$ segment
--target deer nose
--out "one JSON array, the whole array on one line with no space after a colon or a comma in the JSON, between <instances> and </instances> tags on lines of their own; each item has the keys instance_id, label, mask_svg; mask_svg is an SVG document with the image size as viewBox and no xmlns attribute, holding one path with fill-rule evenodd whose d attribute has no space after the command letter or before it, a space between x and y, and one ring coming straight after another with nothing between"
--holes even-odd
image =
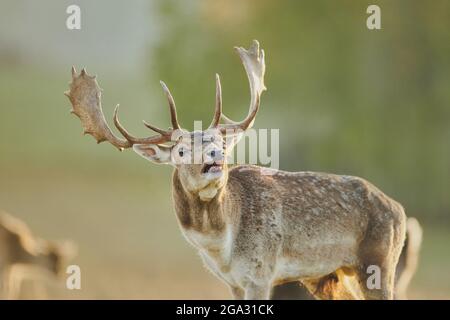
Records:
<instances>
[{"instance_id":1,"label":"deer nose","mask_svg":"<svg viewBox=\"0 0 450 320\"><path fill-rule=\"evenodd\" d=\"M214 150L216 149L212 150L209 153L210 158L214 160L221 160L223 157L223 152L219 150Z\"/></svg>"}]
</instances>

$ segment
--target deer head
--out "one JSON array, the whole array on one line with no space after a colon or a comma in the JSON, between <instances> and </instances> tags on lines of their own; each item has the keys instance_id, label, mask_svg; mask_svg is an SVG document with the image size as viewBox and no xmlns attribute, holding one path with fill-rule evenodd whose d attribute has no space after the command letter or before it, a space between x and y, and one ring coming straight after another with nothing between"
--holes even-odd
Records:
<instances>
[{"instance_id":1,"label":"deer head","mask_svg":"<svg viewBox=\"0 0 450 320\"><path fill-rule=\"evenodd\" d=\"M199 193L201 200L210 200L217 194L217 190L227 182L228 170L226 164L226 156L241 137L244 132L252 127L260 104L261 93L265 90L264 81L265 66L264 53L258 43L255 39L248 50L241 47L235 48L242 61L250 83L251 99L248 115L245 119L239 122L232 121L222 114L222 99L220 79L216 74L216 99L214 117L208 129L204 131L197 131L189 132L181 127L178 121L174 99L166 85L161 80L161 84L168 101L172 127L167 130L161 129L145 122L144 125L159 134L141 139L132 135L121 125L118 116L119 105L115 108L113 120L116 127L125 139L118 137L112 132L105 119L101 104L101 90L94 76L89 76L84 68L78 76L72 67L72 81L69 91L65 92L73 107L72 112L80 118L85 133L92 135L99 142L108 141L120 150L131 148L138 154L150 161L162 164L170 164L177 168L182 185L188 192ZM221 118L226 123L220 124Z\"/></svg>"}]
</instances>

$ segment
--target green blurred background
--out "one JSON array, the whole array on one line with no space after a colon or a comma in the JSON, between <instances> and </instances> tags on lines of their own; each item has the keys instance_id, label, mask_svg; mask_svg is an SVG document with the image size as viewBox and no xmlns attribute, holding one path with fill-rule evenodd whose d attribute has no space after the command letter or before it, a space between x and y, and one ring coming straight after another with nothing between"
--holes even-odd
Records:
<instances>
[{"instance_id":1,"label":"green blurred background","mask_svg":"<svg viewBox=\"0 0 450 320\"><path fill-rule=\"evenodd\" d=\"M310 170L362 176L403 204L408 215L418 217L424 228L424 241L418 274L413 281L410 295L415 298L450 298L450 95L450 0L347 1L319 0L300 1L236 0L195 1L191 0L132 1L2 1L0 6L0 207L26 221L36 234L51 239L72 239L79 244L79 255L75 261L82 269L82 291L67 291L59 284L49 285L50 298L230 298L226 287L205 270L193 248L188 245L179 231L171 203L170 167L152 165L129 151L120 153L106 143L97 145L92 137L82 136L79 120L69 113L69 103L63 93L68 87L71 66L83 67L99 76L105 114L110 120L114 104L121 103L121 121L135 134L146 135L141 118L163 127L168 125L167 105L157 80L163 79L171 89L177 103L179 116L184 127L191 128L194 120L210 121L214 103L214 73L220 73L222 80L225 114L237 119L246 115L249 99L247 79L233 46L247 46L257 38L266 52L266 87L255 128L280 128L280 167L286 170ZM366 9L371 3L381 6L382 30L372 31L366 28ZM81 8L82 30L66 30L66 7L77 3Z\"/></svg>"}]
</instances>

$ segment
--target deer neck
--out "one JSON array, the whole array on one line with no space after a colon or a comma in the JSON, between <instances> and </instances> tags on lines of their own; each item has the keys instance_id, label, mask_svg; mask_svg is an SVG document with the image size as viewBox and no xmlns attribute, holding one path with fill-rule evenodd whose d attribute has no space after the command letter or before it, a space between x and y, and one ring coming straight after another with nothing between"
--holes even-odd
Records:
<instances>
[{"instance_id":1,"label":"deer neck","mask_svg":"<svg viewBox=\"0 0 450 320\"><path fill-rule=\"evenodd\" d=\"M226 187L226 183L222 186L209 186L201 190L193 192L186 189L182 184L176 168L173 175L173 196L176 212L180 223L183 228L193 230L202 233L212 235L221 233L225 230L227 219L225 208L225 204L227 196Z\"/></svg>"}]
</instances>

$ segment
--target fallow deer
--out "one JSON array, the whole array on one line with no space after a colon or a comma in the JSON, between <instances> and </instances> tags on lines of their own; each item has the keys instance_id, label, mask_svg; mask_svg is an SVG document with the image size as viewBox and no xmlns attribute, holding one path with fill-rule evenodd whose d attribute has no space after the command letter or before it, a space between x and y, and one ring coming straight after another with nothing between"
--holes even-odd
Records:
<instances>
[{"instance_id":1,"label":"fallow deer","mask_svg":"<svg viewBox=\"0 0 450 320\"><path fill-rule=\"evenodd\" d=\"M22 221L4 212L0 212L0 296L9 299L16 299L20 297L21 283L26 279L40 279L49 280L48 275L60 275L64 274L64 268L66 263L75 255L76 249L75 245L70 241L63 241L58 243L45 240L34 236L26 224Z\"/></svg>"},{"instance_id":2,"label":"fallow deer","mask_svg":"<svg viewBox=\"0 0 450 320\"><path fill-rule=\"evenodd\" d=\"M169 103L172 129L164 130L146 123L147 127L159 134L145 138L139 138L130 134L118 121L118 105L114 113L114 124L125 139L115 136L106 122L101 105L101 90L94 76L89 76L84 68L79 75L72 67L72 80L69 91L65 92L73 107L72 112L80 118L85 132L93 136L98 142L107 141L119 149L133 148L135 152L151 162L174 165L172 181L174 206L181 230L186 238L200 253L206 266L230 287L235 299L268 299L272 286L289 281L301 281L312 292L332 279L332 275L350 276L356 279L364 299L393 299L395 269L405 238L405 215L403 207L362 178L314 172L285 172L249 165L242 165L228 168L226 156L245 131L251 128L260 105L261 94L266 89L264 84L265 62L264 52L255 39L250 49L236 48L250 81L251 101L248 115L241 122L235 122L222 115L222 103L220 79L216 74L216 103L214 117L208 130L189 132L182 129L178 122L174 100L166 85L161 82ZM367 268L372 265L379 266L381 284L379 288L370 289L365 285L368 278Z\"/></svg>"}]
</instances>

